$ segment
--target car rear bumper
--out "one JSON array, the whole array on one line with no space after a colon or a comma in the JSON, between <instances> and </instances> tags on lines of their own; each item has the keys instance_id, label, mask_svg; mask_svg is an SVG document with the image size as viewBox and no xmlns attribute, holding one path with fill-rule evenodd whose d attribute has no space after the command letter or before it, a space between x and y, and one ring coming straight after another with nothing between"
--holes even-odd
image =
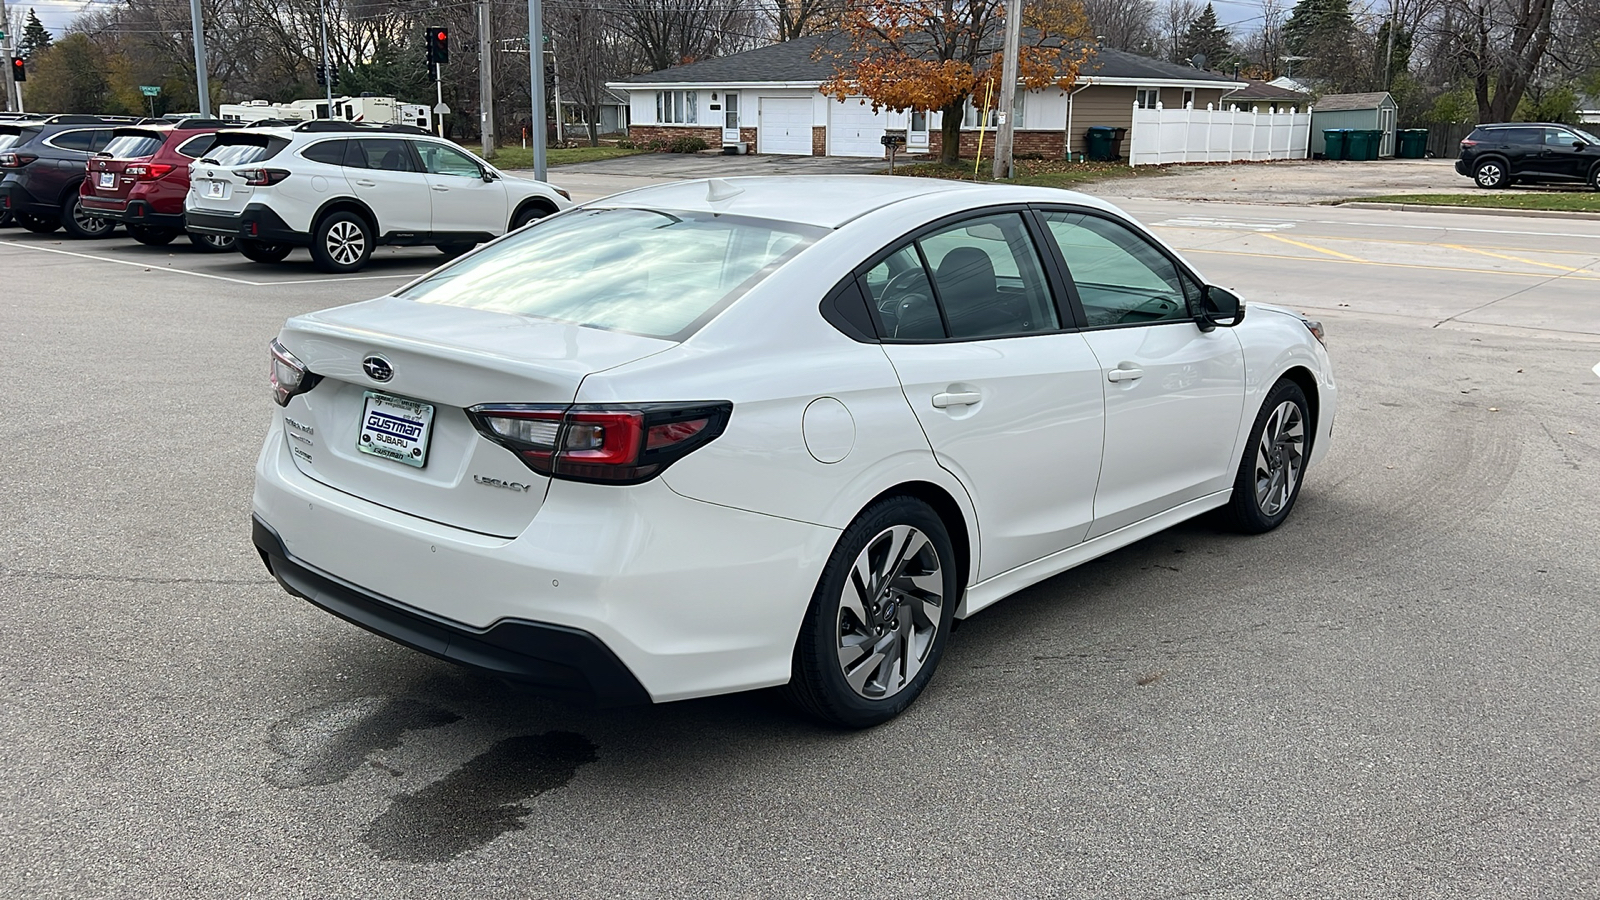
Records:
<instances>
[{"instance_id":1,"label":"car rear bumper","mask_svg":"<svg viewBox=\"0 0 1600 900\"><path fill-rule=\"evenodd\" d=\"M186 218L181 214L169 214L156 212L152 205L143 200L131 200L127 201L98 198L85 195L81 199L83 208L98 217L130 225L184 230Z\"/></svg>"},{"instance_id":2,"label":"car rear bumper","mask_svg":"<svg viewBox=\"0 0 1600 900\"><path fill-rule=\"evenodd\" d=\"M191 209L184 214L185 226L190 233L229 236L266 243L305 246L311 244L311 235L293 229L268 207L257 204L251 204L238 214Z\"/></svg>"},{"instance_id":3,"label":"car rear bumper","mask_svg":"<svg viewBox=\"0 0 1600 900\"><path fill-rule=\"evenodd\" d=\"M36 198L19 182L8 178L5 182L0 182L0 210L55 217L61 212L58 206L41 202Z\"/></svg>"},{"instance_id":4,"label":"car rear bumper","mask_svg":"<svg viewBox=\"0 0 1600 900\"><path fill-rule=\"evenodd\" d=\"M1457 159L1454 165L1455 171L1460 175L1470 175L1466 165L1466 161L1462 159Z\"/></svg>"},{"instance_id":5,"label":"car rear bumper","mask_svg":"<svg viewBox=\"0 0 1600 900\"><path fill-rule=\"evenodd\" d=\"M532 522L515 538L494 537L425 520L341 492L303 474L289 456L281 416L275 419L258 462L252 512L276 538L262 550L287 589L334 613L407 646L563 693L589 693L611 702L628 696L631 678L651 701L662 702L784 684L789 678L794 642L817 579L840 531L678 496L660 479L629 487L554 482ZM574 676L550 667L565 666L590 686L574 691ZM613 657L629 677L623 678L604 661ZM296 450L323 452L314 444Z\"/></svg>"}]
</instances>

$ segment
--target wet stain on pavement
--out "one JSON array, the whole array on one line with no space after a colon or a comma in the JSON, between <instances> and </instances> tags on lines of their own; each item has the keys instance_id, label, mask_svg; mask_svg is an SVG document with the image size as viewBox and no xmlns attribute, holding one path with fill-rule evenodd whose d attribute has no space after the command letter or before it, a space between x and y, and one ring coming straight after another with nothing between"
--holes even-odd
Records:
<instances>
[{"instance_id":1,"label":"wet stain on pavement","mask_svg":"<svg viewBox=\"0 0 1600 900\"><path fill-rule=\"evenodd\" d=\"M406 732L441 727L460 720L459 714L417 700L368 697L321 706L277 723L268 741L269 746L284 757L268 772L267 780L277 787L290 788L329 785L342 780L367 763L369 754L398 747ZM384 763L377 766L395 776L403 774Z\"/></svg>"},{"instance_id":2,"label":"wet stain on pavement","mask_svg":"<svg viewBox=\"0 0 1600 900\"><path fill-rule=\"evenodd\" d=\"M569 783L580 766L596 759L594 744L576 733L552 731L543 735L506 738L451 773L412 794L399 796L367 829L362 839L384 859L423 863L442 862L486 844L502 834L526 827L522 818L529 813L528 800Z\"/></svg>"}]
</instances>

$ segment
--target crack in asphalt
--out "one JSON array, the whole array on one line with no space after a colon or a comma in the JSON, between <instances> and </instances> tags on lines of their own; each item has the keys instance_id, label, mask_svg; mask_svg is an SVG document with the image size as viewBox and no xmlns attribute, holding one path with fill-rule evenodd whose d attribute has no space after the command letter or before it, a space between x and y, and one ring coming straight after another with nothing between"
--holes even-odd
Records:
<instances>
[{"instance_id":1,"label":"crack in asphalt","mask_svg":"<svg viewBox=\"0 0 1600 900\"><path fill-rule=\"evenodd\" d=\"M276 582L270 578L260 579L196 578L121 575L108 575L93 573L69 573L49 571L16 569L0 566L0 578L31 578L51 580L146 584L159 585L197 584L210 585L270 585Z\"/></svg>"}]
</instances>

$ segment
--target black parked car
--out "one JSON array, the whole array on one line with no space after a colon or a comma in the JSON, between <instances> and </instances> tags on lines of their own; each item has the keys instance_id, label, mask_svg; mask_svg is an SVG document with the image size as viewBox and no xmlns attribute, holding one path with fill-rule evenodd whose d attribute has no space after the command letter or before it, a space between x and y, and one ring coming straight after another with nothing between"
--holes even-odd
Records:
<instances>
[{"instance_id":1,"label":"black parked car","mask_svg":"<svg viewBox=\"0 0 1600 900\"><path fill-rule=\"evenodd\" d=\"M73 237L96 238L109 235L117 223L90 215L80 205L79 188L86 175L86 161L111 141L115 128L132 120L82 115L60 115L34 120L23 119L0 122L0 203L0 211L8 212L16 223L34 232L47 233L63 226Z\"/></svg>"},{"instance_id":2,"label":"black parked car","mask_svg":"<svg viewBox=\"0 0 1600 900\"><path fill-rule=\"evenodd\" d=\"M1459 174L1472 177L1480 188L1508 188L1517 181L1578 182L1600 190L1600 138L1571 126L1547 123L1506 123L1479 126L1460 143L1460 154L1455 167Z\"/></svg>"}]
</instances>

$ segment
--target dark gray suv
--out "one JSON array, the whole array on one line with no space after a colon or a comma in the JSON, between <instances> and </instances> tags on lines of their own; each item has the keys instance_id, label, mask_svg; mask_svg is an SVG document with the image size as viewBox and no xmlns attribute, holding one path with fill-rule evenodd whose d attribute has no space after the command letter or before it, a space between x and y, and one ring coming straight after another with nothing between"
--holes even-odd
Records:
<instances>
[{"instance_id":1,"label":"dark gray suv","mask_svg":"<svg viewBox=\"0 0 1600 900\"><path fill-rule=\"evenodd\" d=\"M63 227L74 237L97 238L109 235L117 223L90 215L80 205L79 188L85 177L87 160L111 141L115 128L132 120L80 115L61 115L33 120L0 121L0 205L0 211L8 212L16 223L33 232L47 233Z\"/></svg>"},{"instance_id":2,"label":"dark gray suv","mask_svg":"<svg viewBox=\"0 0 1600 900\"><path fill-rule=\"evenodd\" d=\"M1578 182L1600 190L1600 138L1571 126L1549 123L1506 123L1479 126L1461 142L1459 157L1455 165L1458 174L1472 177L1480 188L1508 188L1518 181Z\"/></svg>"}]
</instances>

